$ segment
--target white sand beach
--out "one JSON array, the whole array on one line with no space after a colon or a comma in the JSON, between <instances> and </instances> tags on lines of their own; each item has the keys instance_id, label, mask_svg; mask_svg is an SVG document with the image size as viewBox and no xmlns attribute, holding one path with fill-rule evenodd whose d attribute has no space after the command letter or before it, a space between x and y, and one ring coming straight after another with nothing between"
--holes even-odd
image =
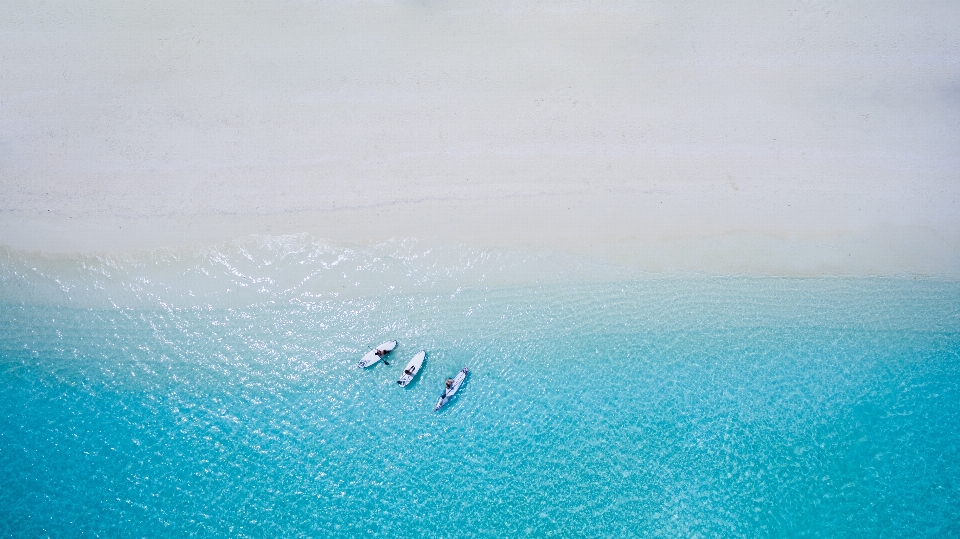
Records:
<instances>
[{"instance_id":1,"label":"white sand beach","mask_svg":"<svg viewBox=\"0 0 960 539\"><path fill-rule=\"evenodd\" d=\"M561 2L553 3L271 2L198 4L184 1L120 3L6 2L0 20L0 245L55 252L119 250L222 241L249 234L310 233L318 237L357 243L407 236L444 242L557 248L651 271L799 275L960 275L960 3L951 0L924 2Z\"/></svg>"}]
</instances>

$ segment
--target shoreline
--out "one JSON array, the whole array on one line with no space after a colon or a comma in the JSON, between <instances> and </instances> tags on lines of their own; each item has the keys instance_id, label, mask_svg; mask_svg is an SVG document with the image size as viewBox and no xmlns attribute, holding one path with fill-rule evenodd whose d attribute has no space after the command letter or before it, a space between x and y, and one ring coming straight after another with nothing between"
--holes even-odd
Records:
<instances>
[{"instance_id":1,"label":"shoreline","mask_svg":"<svg viewBox=\"0 0 960 539\"><path fill-rule=\"evenodd\" d=\"M415 239L432 246L462 245L482 249L550 250L571 257L645 273L687 275L813 277L891 277L920 276L960 280L960 238L950 238L933 229L920 226L879 226L857 230L802 230L795 227L761 230L732 226L725 230L710 230L710 222L701 227L655 227L642 220L630 222L613 232L589 217L593 209L559 211L550 206L526 210L519 216L514 208L502 207L497 211L476 212L476 201L450 201L363 208L261 215L180 215L147 217L27 216L0 215L0 244L17 251L53 254L88 253L122 253L170 248L193 247L203 248L252 236L286 236L305 233L317 240L351 245L370 245L390 240Z\"/></svg>"}]
</instances>

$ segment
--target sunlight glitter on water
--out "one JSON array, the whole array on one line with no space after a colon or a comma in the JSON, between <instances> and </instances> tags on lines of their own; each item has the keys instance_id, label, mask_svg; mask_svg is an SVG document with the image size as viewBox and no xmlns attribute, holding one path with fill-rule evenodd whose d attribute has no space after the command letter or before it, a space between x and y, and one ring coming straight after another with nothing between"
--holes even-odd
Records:
<instances>
[{"instance_id":1,"label":"sunlight glitter on water","mask_svg":"<svg viewBox=\"0 0 960 539\"><path fill-rule=\"evenodd\" d=\"M540 266L552 254L449 249L442 257L415 244L338 248L298 237L249 239L208 251L144 253L131 258L89 257L47 258L7 251L2 262L0 325L0 468L7 480L0 494L0 535L90 534L307 535L388 536L579 536L936 535L951 530L957 497L960 397L960 286L949 282L884 279L763 279L625 276L571 263L548 275ZM472 374L448 408L431 412L444 380L467 364ZM400 340L389 363L358 371L356 359L387 337ZM429 352L422 374L406 389L394 383L407 360L421 348ZM488 277L498 267L511 274L498 280Z\"/></svg>"}]
</instances>

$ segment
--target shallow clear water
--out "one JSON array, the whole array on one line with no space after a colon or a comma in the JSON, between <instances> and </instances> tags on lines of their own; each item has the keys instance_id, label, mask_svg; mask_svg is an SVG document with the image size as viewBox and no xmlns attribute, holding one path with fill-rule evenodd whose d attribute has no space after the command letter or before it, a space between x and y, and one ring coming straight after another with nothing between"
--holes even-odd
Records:
<instances>
[{"instance_id":1,"label":"shallow clear water","mask_svg":"<svg viewBox=\"0 0 960 539\"><path fill-rule=\"evenodd\" d=\"M561 259L549 253L428 248L413 241L364 247L330 245L302 237L248 239L205 250L161 251L124 256L43 256L3 251L0 261L0 536L324 536L449 537L476 536L951 536L960 528L960 284L927 280L652 277ZM472 368L466 384L444 411L431 412L445 379L464 366ZM401 343L384 364L360 371L353 365L366 350L391 337ZM395 384L406 361L422 348L429 352L421 375L405 390Z\"/></svg>"}]
</instances>

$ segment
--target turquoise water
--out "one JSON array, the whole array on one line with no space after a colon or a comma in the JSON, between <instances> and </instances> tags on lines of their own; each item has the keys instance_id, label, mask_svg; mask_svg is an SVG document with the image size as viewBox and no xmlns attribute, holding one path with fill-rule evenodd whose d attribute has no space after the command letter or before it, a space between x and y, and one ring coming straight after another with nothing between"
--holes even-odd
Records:
<instances>
[{"instance_id":1,"label":"turquoise water","mask_svg":"<svg viewBox=\"0 0 960 539\"><path fill-rule=\"evenodd\" d=\"M960 532L960 284L931 280L654 277L536 252L427 247L411 241L362 247L328 244L297 236L248 239L211 248L114 256L43 256L0 250L0 537L139 536L573 537L957 536ZM400 340L389 364L358 371L353 365L368 348L392 337ZM465 365L472 369L465 385L444 411L431 412L445 379ZM405 362L422 348L429 352L421 375L406 390L395 385Z\"/></svg>"}]
</instances>

